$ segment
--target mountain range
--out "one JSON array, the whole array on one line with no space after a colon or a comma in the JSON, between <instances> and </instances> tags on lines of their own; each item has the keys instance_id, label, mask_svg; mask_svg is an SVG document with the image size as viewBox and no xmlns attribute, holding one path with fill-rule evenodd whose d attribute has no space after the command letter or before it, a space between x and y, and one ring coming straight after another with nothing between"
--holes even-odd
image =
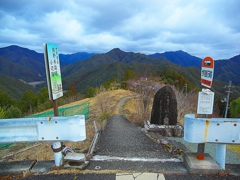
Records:
<instances>
[{"instance_id":1,"label":"mountain range","mask_svg":"<svg viewBox=\"0 0 240 180\"><path fill-rule=\"evenodd\" d=\"M59 54L59 56L61 67L61 71L63 79L63 86L66 91L72 82L74 82L77 89L82 93L86 92L87 88L90 86L96 87L113 77L120 81L126 69L131 69L135 71L138 76L146 76L151 75L152 72L156 72L159 74L166 68L176 71L185 77L194 84L200 87L200 72L202 59L191 55L186 52L180 50L180 51L160 53L156 53L151 55L147 55L139 53L129 52L125 52L117 48L115 48L106 53L98 54L82 52L71 54ZM27 82L38 81L46 81L44 58L43 53L38 53L32 50L13 45L8 47L0 48L0 75L23 80ZM238 70L240 67L240 54L227 60L215 61L214 78L213 89L222 88L230 79L234 85L240 85L240 71ZM4 81L2 77L0 80ZM219 89L218 92L222 93Z\"/></svg>"},{"instance_id":2,"label":"mountain range","mask_svg":"<svg viewBox=\"0 0 240 180\"><path fill-rule=\"evenodd\" d=\"M156 53L151 55L149 55L149 57L156 58L160 58L164 57L171 61L172 63L177 64L183 67L187 67L191 66L195 67L199 69L201 68L201 65L202 59L199 58L191 55L181 50L173 52Z\"/></svg>"}]
</instances>

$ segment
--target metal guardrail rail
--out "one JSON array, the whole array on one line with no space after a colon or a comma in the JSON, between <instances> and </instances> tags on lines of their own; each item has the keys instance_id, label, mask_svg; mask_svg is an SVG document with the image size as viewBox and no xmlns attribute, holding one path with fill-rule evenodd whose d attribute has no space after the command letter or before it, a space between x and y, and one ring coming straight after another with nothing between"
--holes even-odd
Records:
<instances>
[{"instance_id":1,"label":"metal guardrail rail","mask_svg":"<svg viewBox=\"0 0 240 180\"><path fill-rule=\"evenodd\" d=\"M0 119L0 143L5 143L28 142L52 142L52 146L54 154L55 164L56 166L60 166L62 162L61 145L61 141L69 141L73 142L82 141L86 139L85 115L74 115L76 116L64 117L59 117L61 116L53 117L27 118L5 119Z\"/></svg>"}]
</instances>

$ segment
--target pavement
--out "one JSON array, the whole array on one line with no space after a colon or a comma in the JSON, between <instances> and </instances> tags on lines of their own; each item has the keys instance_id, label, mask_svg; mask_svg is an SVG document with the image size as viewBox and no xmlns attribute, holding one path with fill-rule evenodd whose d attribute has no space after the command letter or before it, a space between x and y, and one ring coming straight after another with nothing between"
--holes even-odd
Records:
<instances>
[{"instance_id":1,"label":"pavement","mask_svg":"<svg viewBox=\"0 0 240 180\"><path fill-rule=\"evenodd\" d=\"M109 180L131 180L152 179L156 180L189 179L240 179L240 164L226 164L226 170L218 174L189 174L186 164L179 158L173 158L171 153L164 151L160 144L158 144L149 138L138 128L132 124L122 115L116 114L109 119L107 124L99 139L92 158L89 162L88 166L83 170L77 169L70 170L70 173L63 170L54 170L54 161L38 161L33 160L14 162L0 162L0 179L61 179L79 179L83 180L92 179L96 180L100 179Z\"/></svg>"},{"instance_id":2,"label":"pavement","mask_svg":"<svg viewBox=\"0 0 240 180\"><path fill-rule=\"evenodd\" d=\"M85 170L79 170L75 169L67 173L63 170L54 170L54 161L41 161L37 162L28 160L30 161L8 162L0 162L0 179L13 179L34 180L38 180L42 179L51 180L57 179L61 180L72 179L77 180L75 179L87 180L91 179L98 180L144 180L148 179L161 180L169 180L178 179L182 180L189 179L197 179L201 180L209 179L214 180L220 179L224 180L229 179L240 179L240 165L236 165L228 164L226 166L227 171L225 173L214 175L189 174L184 163L182 162L149 162L117 160L109 161L91 161Z\"/></svg>"}]
</instances>

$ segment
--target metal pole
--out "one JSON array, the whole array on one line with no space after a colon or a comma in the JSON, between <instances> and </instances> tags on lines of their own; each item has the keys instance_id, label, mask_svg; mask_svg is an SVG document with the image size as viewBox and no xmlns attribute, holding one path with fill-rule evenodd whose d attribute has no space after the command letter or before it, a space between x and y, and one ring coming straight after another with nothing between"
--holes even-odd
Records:
<instances>
[{"instance_id":1,"label":"metal pole","mask_svg":"<svg viewBox=\"0 0 240 180\"><path fill-rule=\"evenodd\" d=\"M229 100L231 91L230 90L232 83L232 81L229 81L229 85L226 87L228 87L228 91L225 92L229 93L227 95L226 103L225 116L223 117L227 118L228 108L229 104Z\"/></svg>"},{"instance_id":2,"label":"metal pole","mask_svg":"<svg viewBox=\"0 0 240 180\"><path fill-rule=\"evenodd\" d=\"M226 153L226 144L216 144L216 161L222 169L225 169L225 165ZM229 81L229 85L225 87L228 87L228 91L226 91L228 94L227 93L226 106L224 118L227 118L228 111L229 101L231 91L231 87L235 87L233 86L232 85L232 81Z\"/></svg>"},{"instance_id":3,"label":"metal pole","mask_svg":"<svg viewBox=\"0 0 240 180\"><path fill-rule=\"evenodd\" d=\"M53 100L52 102L53 102L54 116L58 116L59 115L58 112L58 107L57 100Z\"/></svg>"},{"instance_id":4,"label":"metal pole","mask_svg":"<svg viewBox=\"0 0 240 180\"><path fill-rule=\"evenodd\" d=\"M205 143L198 143L197 156L198 160L204 160L204 153L205 147ZM205 118L208 116L205 114L201 114L200 116L201 118Z\"/></svg>"},{"instance_id":5,"label":"metal pole","mask_svg":"<svg viewBox=\"0 0 240 180\"><path fill-rule=\"evenodd\" d=\"M185 91L185 95L187 98L187 84L184 85Z\"/></svg>"},{"instance_id":6,"label":"metal pole","mask_svg":"<svg viewBox=\"0 0 240 180\"><path fill-rule=\"evenodd\" d=\"M54 154L55 166L57 167L61 166L63 161L62 152L61 153L62 149L62 145L61 142L54 142L52 143L52 147ZM54 115L54 116L58 116L59 115L58 112L58 107L57 100L53 100L52 103L53 103Z\"/></svg>"}]
</instances>

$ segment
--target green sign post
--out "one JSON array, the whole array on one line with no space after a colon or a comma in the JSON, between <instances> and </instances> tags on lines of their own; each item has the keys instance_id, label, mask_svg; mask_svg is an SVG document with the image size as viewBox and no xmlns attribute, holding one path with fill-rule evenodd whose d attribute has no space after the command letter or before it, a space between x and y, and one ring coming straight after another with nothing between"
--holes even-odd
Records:
<instances>
[{"instance_id":1,"label":"green sign post","mask_svg":"<svg viewBox=\"0 0 240 180\"><path fill-rule=\"evenodd\" d=\"M54 101L53 102L54 114L56 116L58 116L58 111L56 99L61 97L63 96L62 81L60 67L60 62L59 58L58 49L57 45L53 44L45 43L43 45L44 53L45 65L47 81L48 87L49 99Z\"/></svg>"}]
</instances>

